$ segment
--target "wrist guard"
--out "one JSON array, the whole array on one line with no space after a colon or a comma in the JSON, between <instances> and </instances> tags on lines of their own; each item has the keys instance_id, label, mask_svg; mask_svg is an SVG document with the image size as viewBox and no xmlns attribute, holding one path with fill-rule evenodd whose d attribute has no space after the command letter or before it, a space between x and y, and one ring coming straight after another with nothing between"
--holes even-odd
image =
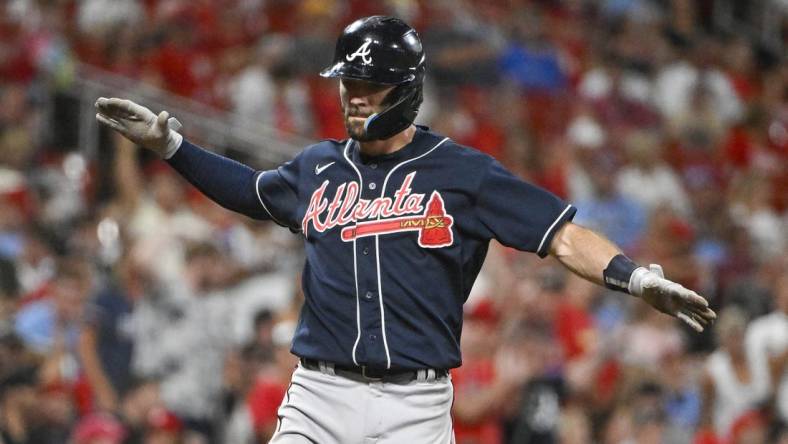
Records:
<instances>
[{"instance_id":1,"label":"wrist guard","mask_svg":"<svg viewBox=\"0 0 788 444\"><path fill-rule=\"evenodd\" d=\"M629 284L633 273L639 266L626 256L621 253L613 257L603 272L603 280L606 287L610 289L627 293L631 293L629 288Z\"/></svg>"}]
</instances>

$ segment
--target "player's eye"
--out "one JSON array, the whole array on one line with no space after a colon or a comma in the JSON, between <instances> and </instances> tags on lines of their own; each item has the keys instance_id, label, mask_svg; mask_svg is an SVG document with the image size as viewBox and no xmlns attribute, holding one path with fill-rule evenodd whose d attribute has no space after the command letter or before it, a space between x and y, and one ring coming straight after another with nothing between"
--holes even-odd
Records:
<instances>
[{"instance_id":1,"label":"player's eye","mask_svg":"<svg viewBox=\"0 0 788 444\"><path fill-rule=\"evenodd\" d=\"M388 88L388 85L353 79L341 79L349 95L354 96L363 96L375 94Z\"/></svg>"}]
</instances>

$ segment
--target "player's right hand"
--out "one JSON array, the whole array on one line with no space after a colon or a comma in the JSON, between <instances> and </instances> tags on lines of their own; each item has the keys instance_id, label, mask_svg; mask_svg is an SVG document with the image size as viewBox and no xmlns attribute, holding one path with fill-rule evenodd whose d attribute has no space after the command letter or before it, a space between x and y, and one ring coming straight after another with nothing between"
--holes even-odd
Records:
<instances>
[{"instance_id":1,"label":"player's right hand","mask_svg":"<svg viewBox=\"0 0 788 444\"><path fill-rule=\"evenodd\" d=\"M168 111L163 111L157 115L147 108L128 100L116 98L107 98L101 97L95 103L97 110L96 119L101 123L113 129L135 143L156 152L162 157L167 158L175 152L182 141L182 137L176 132L181 126L177 119L170 117Z\"/></svg>"}]
</instances>

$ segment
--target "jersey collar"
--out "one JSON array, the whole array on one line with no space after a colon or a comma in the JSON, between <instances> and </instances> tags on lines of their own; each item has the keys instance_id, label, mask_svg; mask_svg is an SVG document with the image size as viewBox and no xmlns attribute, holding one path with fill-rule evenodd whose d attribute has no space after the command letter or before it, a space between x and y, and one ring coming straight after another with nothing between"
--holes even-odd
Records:
<instances>
[{"instance_id":1,"label":"jersey collar","mask_svg":"<svg viewBox=\"0 0 788 444\"><path fill-rule=\"evenodd\" d=\"M429 127L420 125L416 125L416 131L412 140L402 148L394 152L375 156L366 156L361 154L359 142L353 141L350 146L350 154L353 162L360 165L367 165L371 163L382 164L391 162L396 163L418 156L432 147L428 142L430 138Z\"/></svg>"}]
</instances>

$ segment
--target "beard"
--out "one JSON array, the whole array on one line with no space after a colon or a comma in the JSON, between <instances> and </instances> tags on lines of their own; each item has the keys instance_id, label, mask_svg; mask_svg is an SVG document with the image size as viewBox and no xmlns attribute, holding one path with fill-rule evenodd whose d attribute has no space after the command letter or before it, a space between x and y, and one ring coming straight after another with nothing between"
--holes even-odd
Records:
<instances>
[{"instance_id":1,"label":"beard","mask_svg":"<svg viewBox=\"0 0 788 444\"><path fill-rule=\"evenodd\" d=\"M343 110L344 122L348 136L357 141L364 142L374 140L368 136L364 128L365 121L371 113L363 113L355 107L351 107ZM350 117L358 117L354 119Z\"/></svg>"}]
</instances>

